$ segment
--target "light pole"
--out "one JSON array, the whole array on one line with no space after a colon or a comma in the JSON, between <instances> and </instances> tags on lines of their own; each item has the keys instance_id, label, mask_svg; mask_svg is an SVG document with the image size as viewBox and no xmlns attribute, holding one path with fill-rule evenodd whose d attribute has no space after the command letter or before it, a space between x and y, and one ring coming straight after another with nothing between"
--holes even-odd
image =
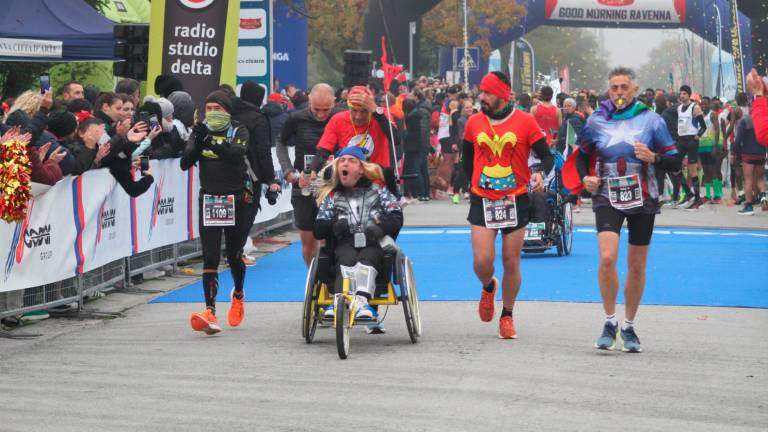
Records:
<instances>
[{"instance_id":1,"label":"light pole","mask_svg":"<svg viewBox=\"0 0 768 432\"><path fill-rule=\"evenodd\" d=\"M413 72L414 70L413 65L414 59L413 54L414 56L413 49L413 38L416 32L416 22L411 21L409 24L409 79L413 82Z\"/></svg>"},{"instance_id":2,"label":"light pole","mask_svg":"<svg viewBox=\"0 0 768 432\"><path fill-rule=\"evenodd\" d=\"M469 54L468 33L468 13L467 0L463 0L464 24L463 28L464 48L464 81L465 85L469 85L469 71L470 67L469 62L471 58Z\"/></svg>"}]
</instances>

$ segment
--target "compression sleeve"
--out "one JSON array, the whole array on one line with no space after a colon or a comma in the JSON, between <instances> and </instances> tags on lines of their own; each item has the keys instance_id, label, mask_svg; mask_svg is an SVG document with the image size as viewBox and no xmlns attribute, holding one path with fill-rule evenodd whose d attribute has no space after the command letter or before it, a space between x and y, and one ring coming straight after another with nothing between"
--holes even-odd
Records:
<instances>
[{"instance_id":1,"label":"compression sleeve","mask_svg":"<svg viewBox=\"0 0 768 432\"><path fill-rule=\"evenodd\" d=\"M541 168L543 172L545 177L551 170L554 165L554 158L549 149L549 147L546 142L546 138L541 138L533 144L532 149L535 153L537 157L541 160Z\"/></svg>"},{"instance_id":2,"label":"compression sleeve","mask_svg":"<svg viewBox=\"0 0 768 432\"><path fill-rule=\"evenodd\" d=\"M707 128L704 116L702 114L698 116L697 115L696 120L699 126L697 134L697 137L701 137L706 132Z\"/></svg>"}]
</instances>

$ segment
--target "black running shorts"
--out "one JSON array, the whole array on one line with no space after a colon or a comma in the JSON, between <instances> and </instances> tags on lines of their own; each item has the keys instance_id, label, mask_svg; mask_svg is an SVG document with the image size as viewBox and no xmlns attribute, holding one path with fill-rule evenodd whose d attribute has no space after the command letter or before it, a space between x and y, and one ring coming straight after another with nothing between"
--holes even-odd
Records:
<instances>
[{"instance_id":1,"label":"black running shorts","mask_svg":"<svg viewBox=\"0 0 768 432\"><path fill-rule=\"evenodd\" d=\"M699 141L693 136L680 136L677 143L677 149L679 153L681 158L688 157L688 164L693 164L698 163L699 159Z\"/></svg>"},{"instance_id":2,"label":"black running shorts","mask_svg":"<svg viewBox=\"0 0 768 432\"><path fill-rule=\"evenodd\" d=\"M530 219L530 197L526 194L516 197L517 219L518 223L516 227L502 228L501 231L504 236L521 228L525 228ZM471 194L470 201L470 209L467 219L471 225L475 225L485 227L485 220L483 208L483 199L475 194Z\"/></svg>"},{"instance_id":3,"label":"black running shorts","mask_svg":"<svg viewBox=\"0 0 768 432\"><path fill-rule=\"evenodd\" d=\"M649 246L653 230L655 218L655 214L640 213L628 215L617 209L611 206L602 206L595 209L596 227L598 232L609 231L620 234L623 223L626 218L629 235L629 244L637 246Z\"/></svg>"},{"instance_id":4,"label":"black running shorts","mask_svg":"<svg viewBox=\"0 0 768 432\"><path fill-rule=\"evenodd\" d=\"M297 229L305 231L313 231L318 211L318 208L314 196L292 196L291 201L294 211L294 224Z\"/></svg>"}]
</instances>

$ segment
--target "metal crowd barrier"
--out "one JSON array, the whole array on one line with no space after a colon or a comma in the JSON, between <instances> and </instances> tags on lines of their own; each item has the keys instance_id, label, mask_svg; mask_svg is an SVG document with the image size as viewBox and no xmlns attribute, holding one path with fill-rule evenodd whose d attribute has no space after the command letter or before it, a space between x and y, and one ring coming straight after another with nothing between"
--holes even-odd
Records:
<instances>
[{"instance_id":1,"label":"metal crowd barrier","mask_svg":"<svg viewBox=\"0 0 768 432\"><path fill-rule=\"evenodd\" d=\"M202 249L199 239L197 239L158 248L112 262L98 268L74 277L41 286L0 293L0 319L41 310L46 310L63 305L76 303L79 312L86 297L92 297L101 292L116 290L130 290L132 285L131 277L171 264L176 272L179 264L202 255ZM290 224L293 219L293 211L280 213L276 218L253 225L250 234L251 238L262 235Z\"/></svg>"}]
</instances>

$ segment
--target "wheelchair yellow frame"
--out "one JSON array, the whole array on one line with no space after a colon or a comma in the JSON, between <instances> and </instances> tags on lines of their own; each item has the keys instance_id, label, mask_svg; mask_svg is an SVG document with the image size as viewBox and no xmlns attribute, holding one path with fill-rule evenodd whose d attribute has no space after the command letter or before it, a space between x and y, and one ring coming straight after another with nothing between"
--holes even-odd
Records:
<instances>
[{"instance_id":1,"label":"wheelchair yellow frame","mask_svg":"<svg viewBox=\"0 0 768 432\"><path fill-rule=\"evenodd\" d=\"M345 324L351 328L355 323L355 318L357 310L354 300L354 294L350 294L350 279L345 277L342 281L342 293L337 294L344 297L347 304L351 305L349 315L349 322ZM387 297L383 298L376 298L369 300L369 305L396 305L400 302L395 294L393 285L390 280L387 285ZM335 295L331 295L325 283L321 283L320 292L318 298L318 305L334 305ZM334 314L334 319L333 326L335 329L338 324L335 318L340 314Z\"/></svg>"}]
</instances>

